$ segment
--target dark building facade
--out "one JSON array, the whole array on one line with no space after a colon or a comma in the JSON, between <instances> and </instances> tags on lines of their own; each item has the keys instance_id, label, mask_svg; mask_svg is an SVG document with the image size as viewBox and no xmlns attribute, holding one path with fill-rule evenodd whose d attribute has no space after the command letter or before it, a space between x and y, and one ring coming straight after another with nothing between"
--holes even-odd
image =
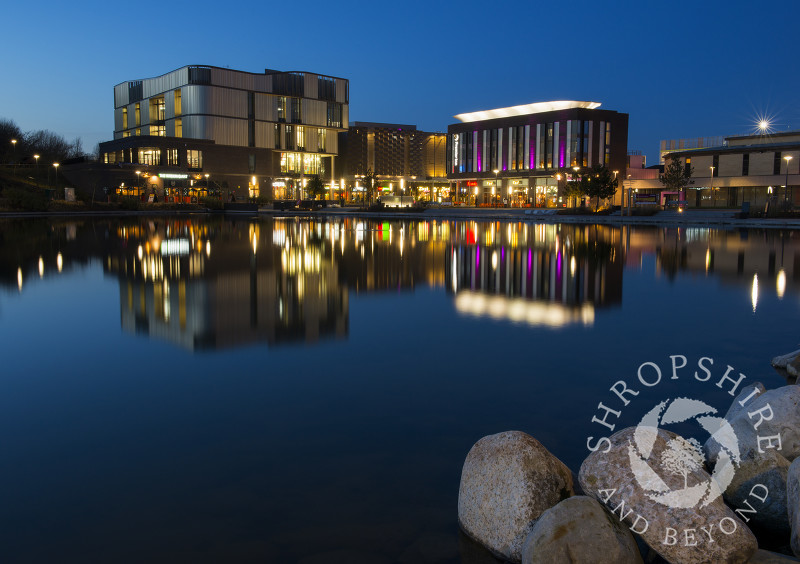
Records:
<instances>
[{"instance_id":1,"label":"dark building facade","mask_svg":"<svg viewBox=\"0 0 800 564\"><path fill-rule=\"evenodd\" d=\"M445 162L446 134L418 131L415 125L366 122L355 122L346 132L341 133L339 143L344 181L357 199L364 190L363 178L370 170L377 176L378 192L399 195L412 195L421 199L429 199L447 188Z\"/></svg>"},{"instance_id":2,"label":"dark building facade","mask_svg":"<svg viewBox=\"0 0 800 564\"><path fill-rule=\"evenodd\" d=\"M625 174L627 154L628 114L597 109L600 104L595 102L559 101L538 103L455 115L462 122L448 126L447 147L447 175L451 182L454 201L482 204L508 203L515 206L560 207L568 205L563 191L569 175L600 164L619 174ZM616 199L622 193L618 189Z\"/></svg>"},{"instance_id":3,"label":"dark building facade","mask_svg":"<svg viewBox=\"0 0 800 564\"><path fill-rule=\"evenodd\" d=\"M261 74L207 66L187 66L158 77L121 83L114 88L114 140L100 144L100 157L105 169L102 181L122 195L154 194L168 198L187 198L214 193L246 198L268 197L285 198L301 196L309 177L319 174L333 191L338 151L338 133L348 127L349 82L345 79L304 72L286 72L267 69Z\"/></svg>"}]
</instances>

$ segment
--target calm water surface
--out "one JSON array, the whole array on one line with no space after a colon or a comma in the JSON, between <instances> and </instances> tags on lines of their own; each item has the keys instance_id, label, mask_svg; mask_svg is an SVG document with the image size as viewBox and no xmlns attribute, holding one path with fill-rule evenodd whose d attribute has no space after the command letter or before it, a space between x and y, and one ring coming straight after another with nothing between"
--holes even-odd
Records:
<instances>
[{"instance_id":1,"label":"calm water surface","mask_svg":"<svg viewBox=\"0 0 800 564\"><path fill-rule=\"evenodd\" d=\"M669 368L669 355L708 356L774 388L786 382L768 366L770 357L799 348L795 328L800 308L800 236L798 232L485 223L465 221L381 222L347 219L325 222L285 219L158 218L91 221L6 221L0 224L0 448L0 543L4 562L493 562L457 532L456 505L461 465L470 446L484 435L511 429L528 431L576 472L586 454L586 437L604 434L590 420L616 380L635 381L638 366L648 360ZM637 399L643 403L680 389L725 411L730 399L712 384L693 381L687 368L686 379L666 380ZM621 415L618 428L638 423L635 412Z\"/></svg>"}]
</instances>

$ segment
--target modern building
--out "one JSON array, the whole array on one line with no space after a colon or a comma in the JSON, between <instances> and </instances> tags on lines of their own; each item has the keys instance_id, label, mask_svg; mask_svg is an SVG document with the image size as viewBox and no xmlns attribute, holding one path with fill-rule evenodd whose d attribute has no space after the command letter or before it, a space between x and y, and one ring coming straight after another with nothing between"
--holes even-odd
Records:
<instances>
[{"instance_id":1,"label":"modern building","mask_svg":"<svg viewBox=\"0 0 800 564\"><path fill-rule=\"evenodd\" d=\"M600 103L579 101L553 101L467 113L454 116L461 122L448 126L447 155L447 174L452 186L453 201L481 204L497 204L505 201L512 206L565 207L568 199L563 194L567 179L574 173L600 164L619 174L626 169L628 124L628 114L598 109ZM621 193L618 189L617 203Z\"/></svg>"},{"instance_id":2,"label":"modern building","mask_svg":"<svg viewBox=\"0 0 800 564\"><path fill-rule=\"evenodd\" d=\"M780 133L734 136L725 137L721 145L672 151L664 156L668 164L672 159L679 159L684 166L692 170L693 184L688 187L686 199L690 207L738 207L747 202L753 208L763 209L768 202L779 207L798 205L798 199L793 188L800 183L800 130Z\"/></svg>"},{"instance_id":3,"label":"modern building","mask_svg":"<svg viewBox=\"0 0 800 564\"><path fill-rule=\"evenodd\" d=\"M446 134L420 131L413 125L366 122L354 122L345 133L340 133L340 152L345 185L357 200L364 191L364 177L371 170L376 176L378 194L411 195L424 200L434 199L447 196L448 183L445 162Z\"/></svg>"},{"instance_id":4,"label":"modern building","mask_svg":"<svg viewBox=\"0 0 800 564\"><path fill-rule=\"evenodd\" d=\"M318 175L329 182L337 173L338 133L348 128L349 81L345 79L306 72L286 72L267 69L261 74L208 66L186 66L158 77L125 82L114 86L114 140L100 144L100 158L113 178L107 181L121 194L154 194L171 198L185 198L211 193L239 198L256 197L294 198L302 196L309 176Z\"/></svg>"}]
</instances>

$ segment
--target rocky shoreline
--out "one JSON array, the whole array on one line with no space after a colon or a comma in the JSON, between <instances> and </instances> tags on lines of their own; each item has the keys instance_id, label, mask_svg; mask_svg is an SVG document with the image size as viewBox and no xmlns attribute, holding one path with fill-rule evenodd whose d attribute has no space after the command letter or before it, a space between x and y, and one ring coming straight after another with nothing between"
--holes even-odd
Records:
<instances>
[{"instance_id":1,"label":"rocky shoreline","mask_svg":"<svg viewBox=\"0 0 800 564\"><path fill-rule=\"evenodd\" d=\"M698 400L679 398L663 402L647 413L638 426L621 429L597 445L583 462L576 479L570 469L533 437L521 431L507 431L481 438L470 450L463 465L458 500L458 523L463 533L502 560L516 564L589 562L596 563L770 563L797 562L800 555L800 385L794 383L768 391L758 382L732 388L737 393L724 417L715 417L716 410ZM696 420L710 435L704 445L663 428L662 423ZM795 378L800 370L800 350L772 359L776 368ZM779 552L759 549L759 540Z\"/></svg>"}]
</instances>

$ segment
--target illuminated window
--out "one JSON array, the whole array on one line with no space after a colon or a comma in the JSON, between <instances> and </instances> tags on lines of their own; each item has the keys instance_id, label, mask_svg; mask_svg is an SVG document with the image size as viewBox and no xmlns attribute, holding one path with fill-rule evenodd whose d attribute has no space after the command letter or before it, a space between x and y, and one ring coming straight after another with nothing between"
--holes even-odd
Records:
<instances>
[{"instance_id":1,"label":"illuminated window","mask_svg":"<svg viewBox=\"0 0 800 564\"><path fill-rule=\"evenodd\" d=\"M141 134L141 130L140 128L136 128L135 133L136 136L140 136Z\"/></svg>"},{"instance_id":2,"label":"illuminated window","mask_svg":"<svg viewBox=\"0 0 800 564\"><path fill-rule=\"evenodd\" d=\"M135 123L136 127L141 125L140 104L136 102L135 107Z\"/></svg>"},{"instance_id":3,"label":"illuminated window","mask_svg":"<svg viewBox=\"0 0 800 564\"><path fill-rule=\"evenodd\" d=\"M335 102L327 102L327 126L341 128L342 126L342 104Z\"/></svg>"},{"instance_id":4,"label":"illuminated window","mask_svg":"<svg viewBox=\"0 0 800 564\"><path fill-rule=\"evenodd\" d=\"M123 108L122 111L122 128L127 130L128 126L128 112L127 108Z\"/></svg>"},{"instance_id":5,"label":"illuminated window","mask_svg":"<svg viewBox=\"0 0 800 564\"><path fill-rule=\"evenodd\" d=\"M138 160L139 164L148 165L152 166L160 164L160 157L161 153L159 148L151 148L143 147L138 150Z\"/></svg>"},{"instance_id":6,"label":"illuminated window","mask_svg":"<svg viewBox=\"0 0 800 564\"><path fill-rule=\"evenodd\" d=\"M130 131L124 131L122 135L123 135L123 138L131 136L130 135Z\"/></svg>"},{"instance_id":7,"label":"illuminated window","mask_svg":"<svg viewBox=\"0 0 800 564\"><path fill-rule=\"evenodd\" d=\"M297 126L296 131L296 149L301 150L305 150L305 128L302 126Z\"/></svg>"},{"instance_id":8,"label":"illuminated window","mask_svg":"<svg viewBox=\"0 0 800 564\"><path fill-rule=\"evenodd\" d=\"M291 119L292 123L302 123L302 100L299 98L291 98Z\"/></svg>"},{"instance_id":9,"label":"illuminated window","mask_svg":"<svg viewBox=\"0 0 800 564\"><path fill-rule=\"evenodd\" d=\"M182 97L181 90L177 89L174 93L174 113L176 117L182 115Z\"/></svg>"},{"instance_id":10,"label":"illuminated window","mask_svg":"<svg viewBox=\"0 0 800 564\"><path fill-rule=\"evenodd\" d=\"M182 137L182 119L179 118L175 120L175 137Z\"/></svg>"},{"instance_id":11,"label":"illuminated window","mask_svg":"<svg viewBox=\"0 0 800 564\"><path fill-rule=\"evenodd\" d=\"M202 168L202 151L198 150L187 150L187 164L188 168Z\"/></svg>"},{"instance_id":12,"label":"illuminated window","mask_svg":"<svg viewBox=\"0 0 800 564\"><path fill-rule=\"evenodd\" d=\"M320 152L326 152L326 133L325 129L318 129L317 132L318 141L317 145Z\"/></svg>"},{"instance_id":13,"label":"illuminated window","mask_svg":"<svg viewBox=\"0 0 800 564\"><path fill-rule=\"evenodd\" d=\"M164 121L166 116L165 105L165 99L162 95L162 97L154 98L149 101L149 106L150 118L151 122L154 121Z\"/></svg>"},{"instance_id":14,"label":"illuminated window","mask_svg":"<svg viewBox=\"0 0 800 564\"><path fill-rule=\"evenodd\" d=\"M286 122L286 114L287 98L283 96L279 96L277 99L277 117L279 122Z\"/></svg>"},{"instance_id":15,"label":"illuminated window","mask_svg":"<svg viewBox=\"0 0 800 564\"><path fill-rule=\"evenodd\" d=\"M167 155L167 165L174 166L179 166L178 155L178 149L169 149L166 151Z\"/></svg>"},{"instance_id":16,"label":"illuminated window","mask_svg":"<svg viewBox=\"0 0 800 564\"><path fill-rule=\"evenodd\" d=\"M159 125L161 126L150 126L150 134L156 136L166 136L166 129L164 125Z\"/></svg>"}]
</instances>

